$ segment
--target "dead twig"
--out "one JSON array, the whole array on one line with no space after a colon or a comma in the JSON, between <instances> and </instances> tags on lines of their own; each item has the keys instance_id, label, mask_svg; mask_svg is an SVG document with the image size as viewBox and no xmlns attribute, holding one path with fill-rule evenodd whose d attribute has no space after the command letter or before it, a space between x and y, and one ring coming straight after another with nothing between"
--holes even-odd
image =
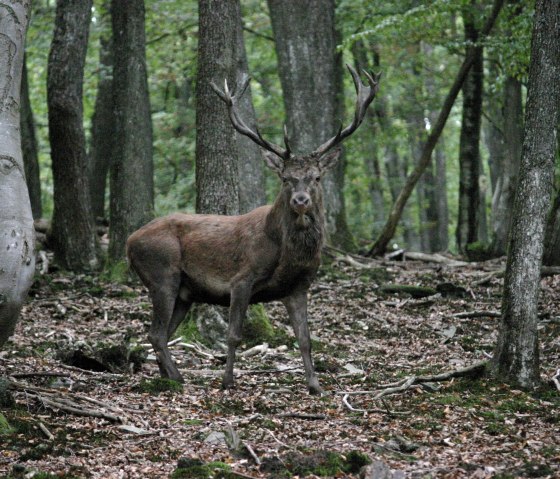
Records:
<instances>
[{"instance_id":1,"label":"dead twig","mask_svg":"<svg viewBox=\"0 0 560 479\"><path fill-rule=\"evenodd\" d=\"M307 419L312 420L324 420L328 417L327 416L323 414L317 414L297 413L282 413L284 414L279 414L278 417L287 418Z\"/></svg>"},{"instance_id":2,"label":"dead twig","mask_svg":"<svg viewBox=\"0 0 560 479\"><path fill-rule=\"evenodd\" d=\"M69 378L70 376L69 374L65 373L53 372L49 372L45 371L43 372L18 373L11 374L10 376L16 378L40 377L62 377Z\"/></svg>"},{"instance_id":3,"label":"dead twig","mask_svg":"<svg viewBox=\"0 0 560 479\"><path fill-rule=\"evenodd\" d=\"M490 317L501 317L501 313L497 311L470 311L466 312L456 313L451 316L454 318L467 318Z\"/></svg>"},{"instance_id":4,"label":"dead twig","mask_svg":"<svg viewBox=\"0 0 560 479\"><path fill-rule=\"evenodd\" d=\"M559 392L560 390L560 367L556 372L556 373L552 378L552 380Z\"/></svg>"},{"instance_id":5,"label":"dead twig","mask_svg":"<svg viewBox=\"0 0 560 479\"><path fill-rule=\"evenodd\" d=\"M45 425L41 422L39 422L38 425L40 429L50 441L54 439L54 436Z\"/></svg>"},{"instance_id":6,"label":"dead twig","mask_svg":"<svg viewBox=\"0 0 560 479\"><path fill-rule=\"evenodd\" d=\"M378 400L386 396L404 392L414 386L426 383L445 381L456 377L477 376L481 375L485 371L487 364L486 360L467 367L434 375L416 376L410 376L402 380L397 382L379 386L376 390L363 391L342 391L336 393L344 395L342 401L347 408L353 412L375 412L372 410L367 410L354 408L348 401L349 395L373 395L373 400Z\"/></svg>"}]
</instances>

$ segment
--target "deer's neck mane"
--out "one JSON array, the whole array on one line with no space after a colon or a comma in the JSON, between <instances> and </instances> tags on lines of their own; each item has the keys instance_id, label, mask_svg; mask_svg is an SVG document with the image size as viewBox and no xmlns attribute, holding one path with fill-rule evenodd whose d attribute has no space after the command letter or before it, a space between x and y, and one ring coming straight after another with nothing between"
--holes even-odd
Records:
<instances>
[{"instance_id":1,"label":"deer's neck mane","mask_svg":"<svg viewBox=\"0 0 560 479\"><path fill-rule=\"evenodd\" d=\"M286 201L280 194L271 208L266 221L266 229L267 235L280 245L281 253L281 260L286 259L291 262L308 262L319 256L324 240L324 217L322 201L315 202L313 208L302 217L296 214L289 206Z\"/></svg>"}]
</instances>

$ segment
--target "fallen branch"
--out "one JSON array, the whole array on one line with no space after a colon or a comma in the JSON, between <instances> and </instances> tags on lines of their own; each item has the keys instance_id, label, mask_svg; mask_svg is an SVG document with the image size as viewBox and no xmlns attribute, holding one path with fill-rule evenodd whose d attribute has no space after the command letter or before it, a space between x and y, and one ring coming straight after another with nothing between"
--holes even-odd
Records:
<instances>
[{"instance_id":1,"label":"fallen branch","mask_svg":"<svg viewBox=\"0 0 560 479\"><path fill-rule=\"evenodd\" d=\"M328 417L327 416L323 414L317 414L297 413L282 413L284 414L279 414L278 417L287 418L307 419L312 420L324 420Z\"/></svg>"},{"instance_id":2,"label":"fallen branch","mask_svg":"<svg viewBox=\"0 0 560 479\"><path fill-rule=\"evenodd\" d=\"M469 264L469 263L462 261L456 260L442 255L437 253L433 254L429 254L418 252L405 252L404 255L405 259L409 259L421 261L426 262L431 262L439 264L443 264L447 266L454 267L465 266Z\"/></svg>"},{"instance_id":3,"label":"fallen branch","mask_svg":"<svg viewBox=\"0 0 560 479\"><path fill-rule=\"evenodd\" d=\"M46 372L38 372L22 373L18 373L12 374L9 376L16 378L41 377L64 377L69 379L70 375L66 373L52 372L48 372L44 371Z\"/></svg>"},{"instance_id":4,"label":"fallen branch","mask_svg":"<svg viewBox=\"0 0 560 479\"><path fill-rule=\"evenodd\" d=\"M373 412L370 410L363 410L355 408L348 402L349 395L373 395L373 400L377 400L388 395L404 392L414 386L434 382L439 382L458 377L471 377L480 375L485 371L487 364L486 360L467 367L434 375L416 376L410 376L402 380L397 382L379 386L376 390L344 391L337 392L337 394L343 394L342 400L345 406L352 411L359 412Z\"/></svg>"},{"instance_id":5,"label":"fallen branch","mask_svg":"<svg viewBox=\"0 0 560 479\"><path fill-rule=\"evenodd\" d=\"M56 393L46 388L29 385L16 381L10 379L9 388L26 392L28 396L37 399L43 406L75 415L96 417L106 419L113 422L119 422L124 423L124 411L108 403L103 402L96 399L78 395L74 393L69 393L61 391ZM83 401L100 406L102 409L96 409L83 405Z\"/></svg>"},{"instance_id":6,"label":"fallen branch","mask_svg":"<svg viewBox=\"0 0 560 479\"><path fill-rule=\"evenodd\" d=\"M50 441L54 439L54 436L45 425L41 422L39 422L38 425L40 429Z\"/></svg>"},{"instance_id":7,"label":"fallen branch","mask_svg":"<svg viewBox=\"0 0 560 479\"><path fill-rule=\"evenodd\" d=\"M467 318L490 317L501 317L501 313L497 311L468 311L470 312L466 312L456 313L451 316L454 318Z\"/></svg>"}]
</instances>

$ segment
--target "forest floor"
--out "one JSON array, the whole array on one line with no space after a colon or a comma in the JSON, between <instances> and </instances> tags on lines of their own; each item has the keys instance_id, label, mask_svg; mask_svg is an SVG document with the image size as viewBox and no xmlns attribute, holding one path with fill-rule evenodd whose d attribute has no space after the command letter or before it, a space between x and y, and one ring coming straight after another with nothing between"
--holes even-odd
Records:
<instances>
[{"instance_id":1,"label":"forest floor","mask_svg":"<svg viewBox=\"0 0 560 479\"><path fill-rule=\"evenodd\" d=\"M275 346L237 361L236 388L225 392L219 388L224 364L204 347L170 346L186 381L181 390L173 390L176 384L161 382L155 361L148 360L134 373L97 372L64 364L61 352L73 346L85 351L109 342L146 344L151 308L145 289L137 284L116 284L98 277L55 272L38 276L13 337L0 353L0 375L11 376L16 405L2 410L13 429L0 435L0 477L158 478L163 477L358 477L359 467L369 460L377 461L367 477L421 478L560 477L560 394L551 379L560 367L560 275L543 277L539 311L543 388L529 392L511 388L487 377L456 378L401 387L402 391L376 399L375 395L391 383L404 384L408 378L460 369L488 359L496 342L503 281L498 272L505 265L499 261L453 266L415 261L374 262L362 269L340 261L324 266L311 291L310 326L314 340L314 356L321 383L327 393L321 397L308 395L300 358L283 311L276 303L265 306L276 329L284 332L285 348ZM388 284L438 287L439 294L418 298L402 292L393 293Z\"/></svg>"}]
</instances>

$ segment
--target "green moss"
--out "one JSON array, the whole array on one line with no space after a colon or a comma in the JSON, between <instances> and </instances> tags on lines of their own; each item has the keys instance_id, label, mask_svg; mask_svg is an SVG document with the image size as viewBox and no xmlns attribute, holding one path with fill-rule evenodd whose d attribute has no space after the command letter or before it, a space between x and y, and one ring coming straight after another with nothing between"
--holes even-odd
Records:
<instances>
[{"instance_id":1,"label":"green moss","mask_svg":"<svg viewBox=\"0 0 560 479\"><path fill-rule=\"evenodd\" d=\"M177 329L173 338L182 337L184 341L191 343L194 342L199 342L204 344L204 339L200 333L197 327L196 322L196 313L192 308L187 314L186 318L182 322Z\"/></svg>"},{"instance_id":2,"label":"green moss","mask_svg":"<svg viewBox=\"0 0 560 479\"><path fill-rule=\"evenodd\" d=\"M165 392L183 392L183 386L180 382L166 378L159 377L149 380L142 380L136 389L140 392L145 392L156 395Z\"/></svg>"},{"instance_id":3,"label":"green moss","mask_svg":"<svg viewBox=\"0 0 560 479\"><path fill-rule=\"evenodd\" d=\"M127 261L120 261L112 262L108 261L105 266L104 270L101 276L101 278L107 281L122 284L127 283L129 279L129 267Z\"/></svg>"},{"instance_id":4,"label":"green moss","mask_svg":"<svg viewBox=\"0 0 560 479\"><path fill-rule=\"evenodd\" d=\"M0 436L10 434L15 431L13 429L6 418L1 412L0 415Z\"/></svg>"},{"instance_id":5,"label":"green moss","mask_svg":"<svg viewBox=\"0 0 560 479\"><path fill-rule=\"evenodd\" d=\"M231 467L225 463L219 462L204 463L197 459L183 458L179 460L178 467L171 475L171 479L201 479L224 478L229 478L230 476Z\"/></svg>"},{"instance_id":6,"label":"green moss","mask_svg":"<svg viewBox=\"0 0 560 479\"><path fill-rule=\"evenodd\" d=\"M467 257L470 261L484 261L492 258L492 256L488 249L487 245L483 243L479 242L474 242L472 243L468 243L465 248L465 252Z\"/></svg>"},{"instance_id":7,"label":"green moss","mask_svg":"<svg viewBox=\"0 0 560 479\"><path fill-rule=\"evenodd\" d=\"M251 347L266 342L270 344L274 343L275 332L269 320L265 307L261 304L250 305L248 309L246 318L243 324L243 329L242 333L248 347Z\"/></svg>"}]
</instances>

